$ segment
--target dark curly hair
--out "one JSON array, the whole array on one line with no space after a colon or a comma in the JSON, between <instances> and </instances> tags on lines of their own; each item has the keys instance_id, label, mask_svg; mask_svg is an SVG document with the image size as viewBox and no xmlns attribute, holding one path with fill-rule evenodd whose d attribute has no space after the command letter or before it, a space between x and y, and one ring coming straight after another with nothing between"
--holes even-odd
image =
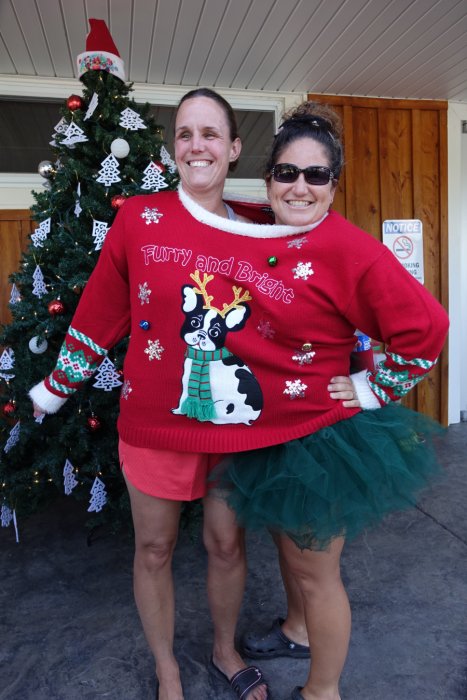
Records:
<instances>
[{"instance_id":1,"label":"dark curly hair","mask_svg":"<svg viewBox=\"0 0 467 700\"><path fill-rule=\"evenodd\" d=\"M342 123L338 114L328 106L317 102L307 101L295 108L284 114L282 122L277 133L274 138L264 169L263 176L266 181L271 180L271 170L278 162L282 153L291 143L300 138L309 137L321 144L325 149L328 156L329 166L334 175L334 181L338 180L343 166Z\"/></svg>"}]
</instances>

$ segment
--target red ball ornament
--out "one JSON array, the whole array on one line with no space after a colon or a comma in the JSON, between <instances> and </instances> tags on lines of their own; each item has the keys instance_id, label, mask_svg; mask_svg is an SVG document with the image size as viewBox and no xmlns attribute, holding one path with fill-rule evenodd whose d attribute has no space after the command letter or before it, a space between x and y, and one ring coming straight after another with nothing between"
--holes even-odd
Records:
<instances>
[{"instance_id":1,"label":"red ball ornament","mask_svg":"<svg viewBox=\"0 0 467 700\"><path fill-rule=\"evenodd\" d=\"M61 300L59 299L55 299L57 300L52 300L48 305L48 310L50 315L52 316L59 315L63 314L65 310L65 306Z\"/></svg>"},{"instance_id":2,"label":"red ball ornament","mask_svg":"<svg viewBox=\"0 0 467 700\"><path fill-rule=\"evenodd\" d=\"M121 194L116 194L118 195L113 196L111 200L111 207L117 210L123 205L126 200L125 196Z\"/></svg>"},{"instance_id":3,"label":"red ball ornament","mask_svg":"<svg viewBox=\"0 0 467 700\"><path fill-rule=\"evenodd\" d=\"M164 164L160 161L155 161L155 164L161 171L163 174L166 170L166 168Z\"/></svg>"},{"instance_id":4,"label":"red ball ornament","mask_svg":"<svg viewBox=\"0 0 467 700\"><path fill-rule=\"evenodd\" d=\"M99 430L101 427L101 422L97 416L93 415L87 418L87 424L91 432L95 432Z\"/></svg>"},{"instance_id":5,"label":"red ball ornament","mask_svg":"<svg viewBox=\"0 0 467 700\"><path fill-rule=\"evenodd\" d=\"M4 417L10 417L15 413L16 409L16 403L13 401L9 401L5 404L4 404L2 409Z\"/></svg>"},{"instance_id":6,"label":"red ball ornament","mask_svg":"<svg viewBox=\"0 0 467 700\"><path fill-rule=\"evenodd\" d=\"M77 109L82 109L84 105L84 102L82 98L78 95L73 94L66 100L66 104L68 108L72 111L79 110Z\"/></svg>"}]
</instances>

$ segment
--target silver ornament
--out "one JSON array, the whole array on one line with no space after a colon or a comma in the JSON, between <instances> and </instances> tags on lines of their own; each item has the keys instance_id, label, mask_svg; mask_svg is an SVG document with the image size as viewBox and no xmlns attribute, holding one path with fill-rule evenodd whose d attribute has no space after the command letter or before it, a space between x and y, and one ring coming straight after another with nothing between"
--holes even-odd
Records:
<instances>
[{"instance_id":1,"label":"silver ornament","mask_svg":"<svg viewBox=\"0 0 467 700\"><path fill-rule=\"evenodd\" d=\"M56 174L56 170L54 166L51 161L45 160L39 163L38 167L38 171L41 176L47 179L51 178Z\"/></svg>"},{"instance_id":2,"label":"silver ornament","mask_svg":"<svg viewBox=\"0 0 467 700\"><path fill-rule=\"evenodd\" d=\"M40 354L44 353L47 349L48 345L46 339L40 340L38 336L34 336L29 342L29 348L32 353L36 354Z\"/></svg>"}]
</instances>

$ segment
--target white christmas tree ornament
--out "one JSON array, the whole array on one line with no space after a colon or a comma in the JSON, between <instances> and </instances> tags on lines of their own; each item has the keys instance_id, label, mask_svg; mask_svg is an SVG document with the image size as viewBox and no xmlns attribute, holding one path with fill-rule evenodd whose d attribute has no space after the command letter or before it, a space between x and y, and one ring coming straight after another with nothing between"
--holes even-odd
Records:
<instances>
[{"instance_id":1,"label":"white christmas tree ornament","mask_svg":"<svg viewBox=\"0 0 467 700\"><path fill-rule=\"evenodd\" d=\"M11 293L9 303L11 304L15 304L20 302L21 301L21 297L18 289L14 283L13 284L11 289Z\"/></svg>"},{"instance_id":2,"label":"white christmas tree ornament","mask_svg":"<svg viewBox=\"0 0 467 700\"><path fill-rule=\"evenodd\" d=\"M83 130L74 123L71 123L67 128L65 132L65 138L62 140L60 145L65 145L71 147L78 143L88 141L88 139Z\"/></svg>"},{"instance_id":3,"label":"white christmas tree ornament","mask_svg":"<svg viewBox=\"0 0 467 700\"><path fill-rule=\"evenodd\" d=\"M88 108L86 114L84 118L84 121L88 120L91 117L95 110L98 104L98 97L96 93L94 93L89 103Z\"/></svg>"},{"instance_id":4,"label":"white christmas tree ornament","mask_svg":"<svg viewBox=\"0 0 467 700\"><path fill-rule=\"evenodd\" d=\"M142 119L139 114L130 108L125 108L121 113L120 118L119 125L130 130L134 131L140 129L146 129L147 127Z\"/></svg>"},{"instance_id":5,"label":"white christmas tree ornament","mask_svg":"<svg viewBox=\"0 0 467 700\"><path fill-rule=\"evenodd\" d=\"M165 180L162 174L163 172L162 168L152 161L151 161L144 171L143 185L141 185L142 189L149 190L156 192L169 186Z\"/></svg>"},{"instance_id":6,"label":"white christmas tree ornament","mask_svg":"<svg viewBox=\"0 0 467 700\"><path fill-rule=\"evenodd\" d=\"M95 243L95 250L100 250L104 243L106 235L109 229L108 223L93 219L93 228L92 235L94 239Z\"/></svg>"},{"instance_id":7,"label":"white christmas tree ornament","mask_svg":"<svg viewBox=\"0 0 467 700\"><path fill-rule=\"evenodd\" d=\"M10 432L9 437L4 447L4 452L7 453L16 445L19 440L20 426L20 420L15 425Z\"/></svg>"},{"instance_id":8,"label":"white christmas tree ornament","mask_svg":"<svg viewBox=\"0 0 467 700\"><path fill-rule=\"evenodd\" d=\"M39 265L37 265L33 274L33 280L34 280L32 293L39 298L40 298L47 293L47 290L45 284L43 275L41 269Z\"/></svg>"},{"instance_id":9,"label":"white christmas tree ornament","mask_svg":"<svg viewBox=\"0 0 467 700\"><path fill-rule=\"evenodd\" d=\"M9 506L4 503L1 508L1 516L0 514L1 522L1 526L4 527L8 527L13 519L13 513Z\"/></svg>"},{"instance_id":10,"label":"white christmas tree ornament","mask_svg":"<svg viewBox=\"0 0 467 700\"><path fill-rule=\"evenodd\" d=\"M161 162L168 168L171 173L175 173L177 167L175 161L171 157L169 153L164 145L162 145L160 150Z\"/></svg>"},{"instance_id":11,"label":"white christmas tree ornament","mask_svg":"<svg viewBox=\"0 0 467 700\"><path fill-rule=\"evenodd\" d=\"M78 481L75 477L73 470L73 466L70 461L66 459L63 471L64 481L64 491L66 495L70 495L73 489L78 485Z\"/></svg>"},{"instance_id":12,"label":"white christmas tree ornament","mask_svg":"<svg viewBox=\"0 0 467 700\"><path fill-rule=\"evenodd\" d=\"M14 353L12 349L6 348L3 352L0 358L0 377L7 381L14 378L15 375L13 373L9 373L9 370L12 370L14 366Z\"/></svg>"},{"instance_id":13,"label":"white christmas tree ornament","mask_svg":"<svg viewBox=\"0 0 467 700\"><path fill-rule=\"evenodd\" d=\"M51 218L49 217L48 219L44 220L34 232L31 236L31 240L32 240L35 247L43 247L43 243L47 238L48 233L50 233L51 227Z\"/></svg>"},{"instance_id":14,"label":"white christmas tree ornament","mask_svg":"<svg viewBox=\"0 0 467 700\"><path fill-rule=\"evenodd\" d=\"M91 489L91 496L88 512L100 512L106 503L107 499L105 488L105 485L97 476L94 481L93 485Z\"/></svg>"},{"instance_id":15,"label":"white christmas tree ornament","mask_svg":"<svg viewBox=\"0 0 467 700\"><path fill-rule=\"evenodd\" d=\"M110 359L106 357L99 367L95 375L96 382L92 385L96 388L106 391L110 391L114 388L122 385L122 381L120 380L120 376L116 370L114 365Z\"/></svg>"},{"instance_id":16,"label":"white christmas tree ornament","mask_svg":"<svg viewBox=\"0 0 467 700\"><path fill-rule=\"evenodd\" d=\"M77 197L75 206L74 213L77 218L79 218L80 214L81 214L82 210L80 203L81 189L81 185L82 184L78 183L77 190Z\"/></svg>"},{"instance_id":17,"label":"white christmas tree ornament","mask_svg":"<svg viewBox=\"0 0 467 700\"><path fill-rule=\"evenodd\" d=\"M63 116L54 128L54 131L52 135L52 141L48 142L53 146L56 146L57 144L55 140L55 136L58 134L64 134L69 126L65 119L64 120Z\"/></svg>"},{"instance_id":18,"label":"white christmas tree ornament","mask_svg":"<svg viewBox=\"0 0 467 700\"><path fill-rule=\"evenodd\" d=\"M102 168L99 172L99 176L96 181L107 186L120 181L119 164L117 158L112 154L104 159L101 164Z\"/></svg>"}]
</instances>

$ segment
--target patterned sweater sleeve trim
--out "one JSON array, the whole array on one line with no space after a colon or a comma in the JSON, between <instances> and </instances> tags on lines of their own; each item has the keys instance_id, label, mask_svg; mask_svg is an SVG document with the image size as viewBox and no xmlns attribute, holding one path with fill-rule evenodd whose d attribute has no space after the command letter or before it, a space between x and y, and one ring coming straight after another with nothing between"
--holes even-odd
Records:
<instances>
[{"instance_id":1,"label":"patterned sweater sleeve trim","mask_svg":"<svg viewBox=\"0 0 467 700\"><path fill-rule=\"evenodd\" d=\"M63 344L54 370L45 381L45 389L65 399L77 391L95 372L108 353L106 349L101 347L85 334L70 326Z\"/></svg>"},{"instance_id":2,"label":"patterned sweater sleeve trim","mask_svg":"<svg viewBox=\"0 0 467 700\"><path fill-rule=\"evenodd\" d=\"M379 365L378 370L370 374L368 381L369 385L377 397L386 404L399 399L406 395L415 386L423 379L425 375L436 363L437 359L432 361L421 358L415 358L407 360L395 353L387 352L387 360L383 362Z\"/></svg>"}]
</instances>

